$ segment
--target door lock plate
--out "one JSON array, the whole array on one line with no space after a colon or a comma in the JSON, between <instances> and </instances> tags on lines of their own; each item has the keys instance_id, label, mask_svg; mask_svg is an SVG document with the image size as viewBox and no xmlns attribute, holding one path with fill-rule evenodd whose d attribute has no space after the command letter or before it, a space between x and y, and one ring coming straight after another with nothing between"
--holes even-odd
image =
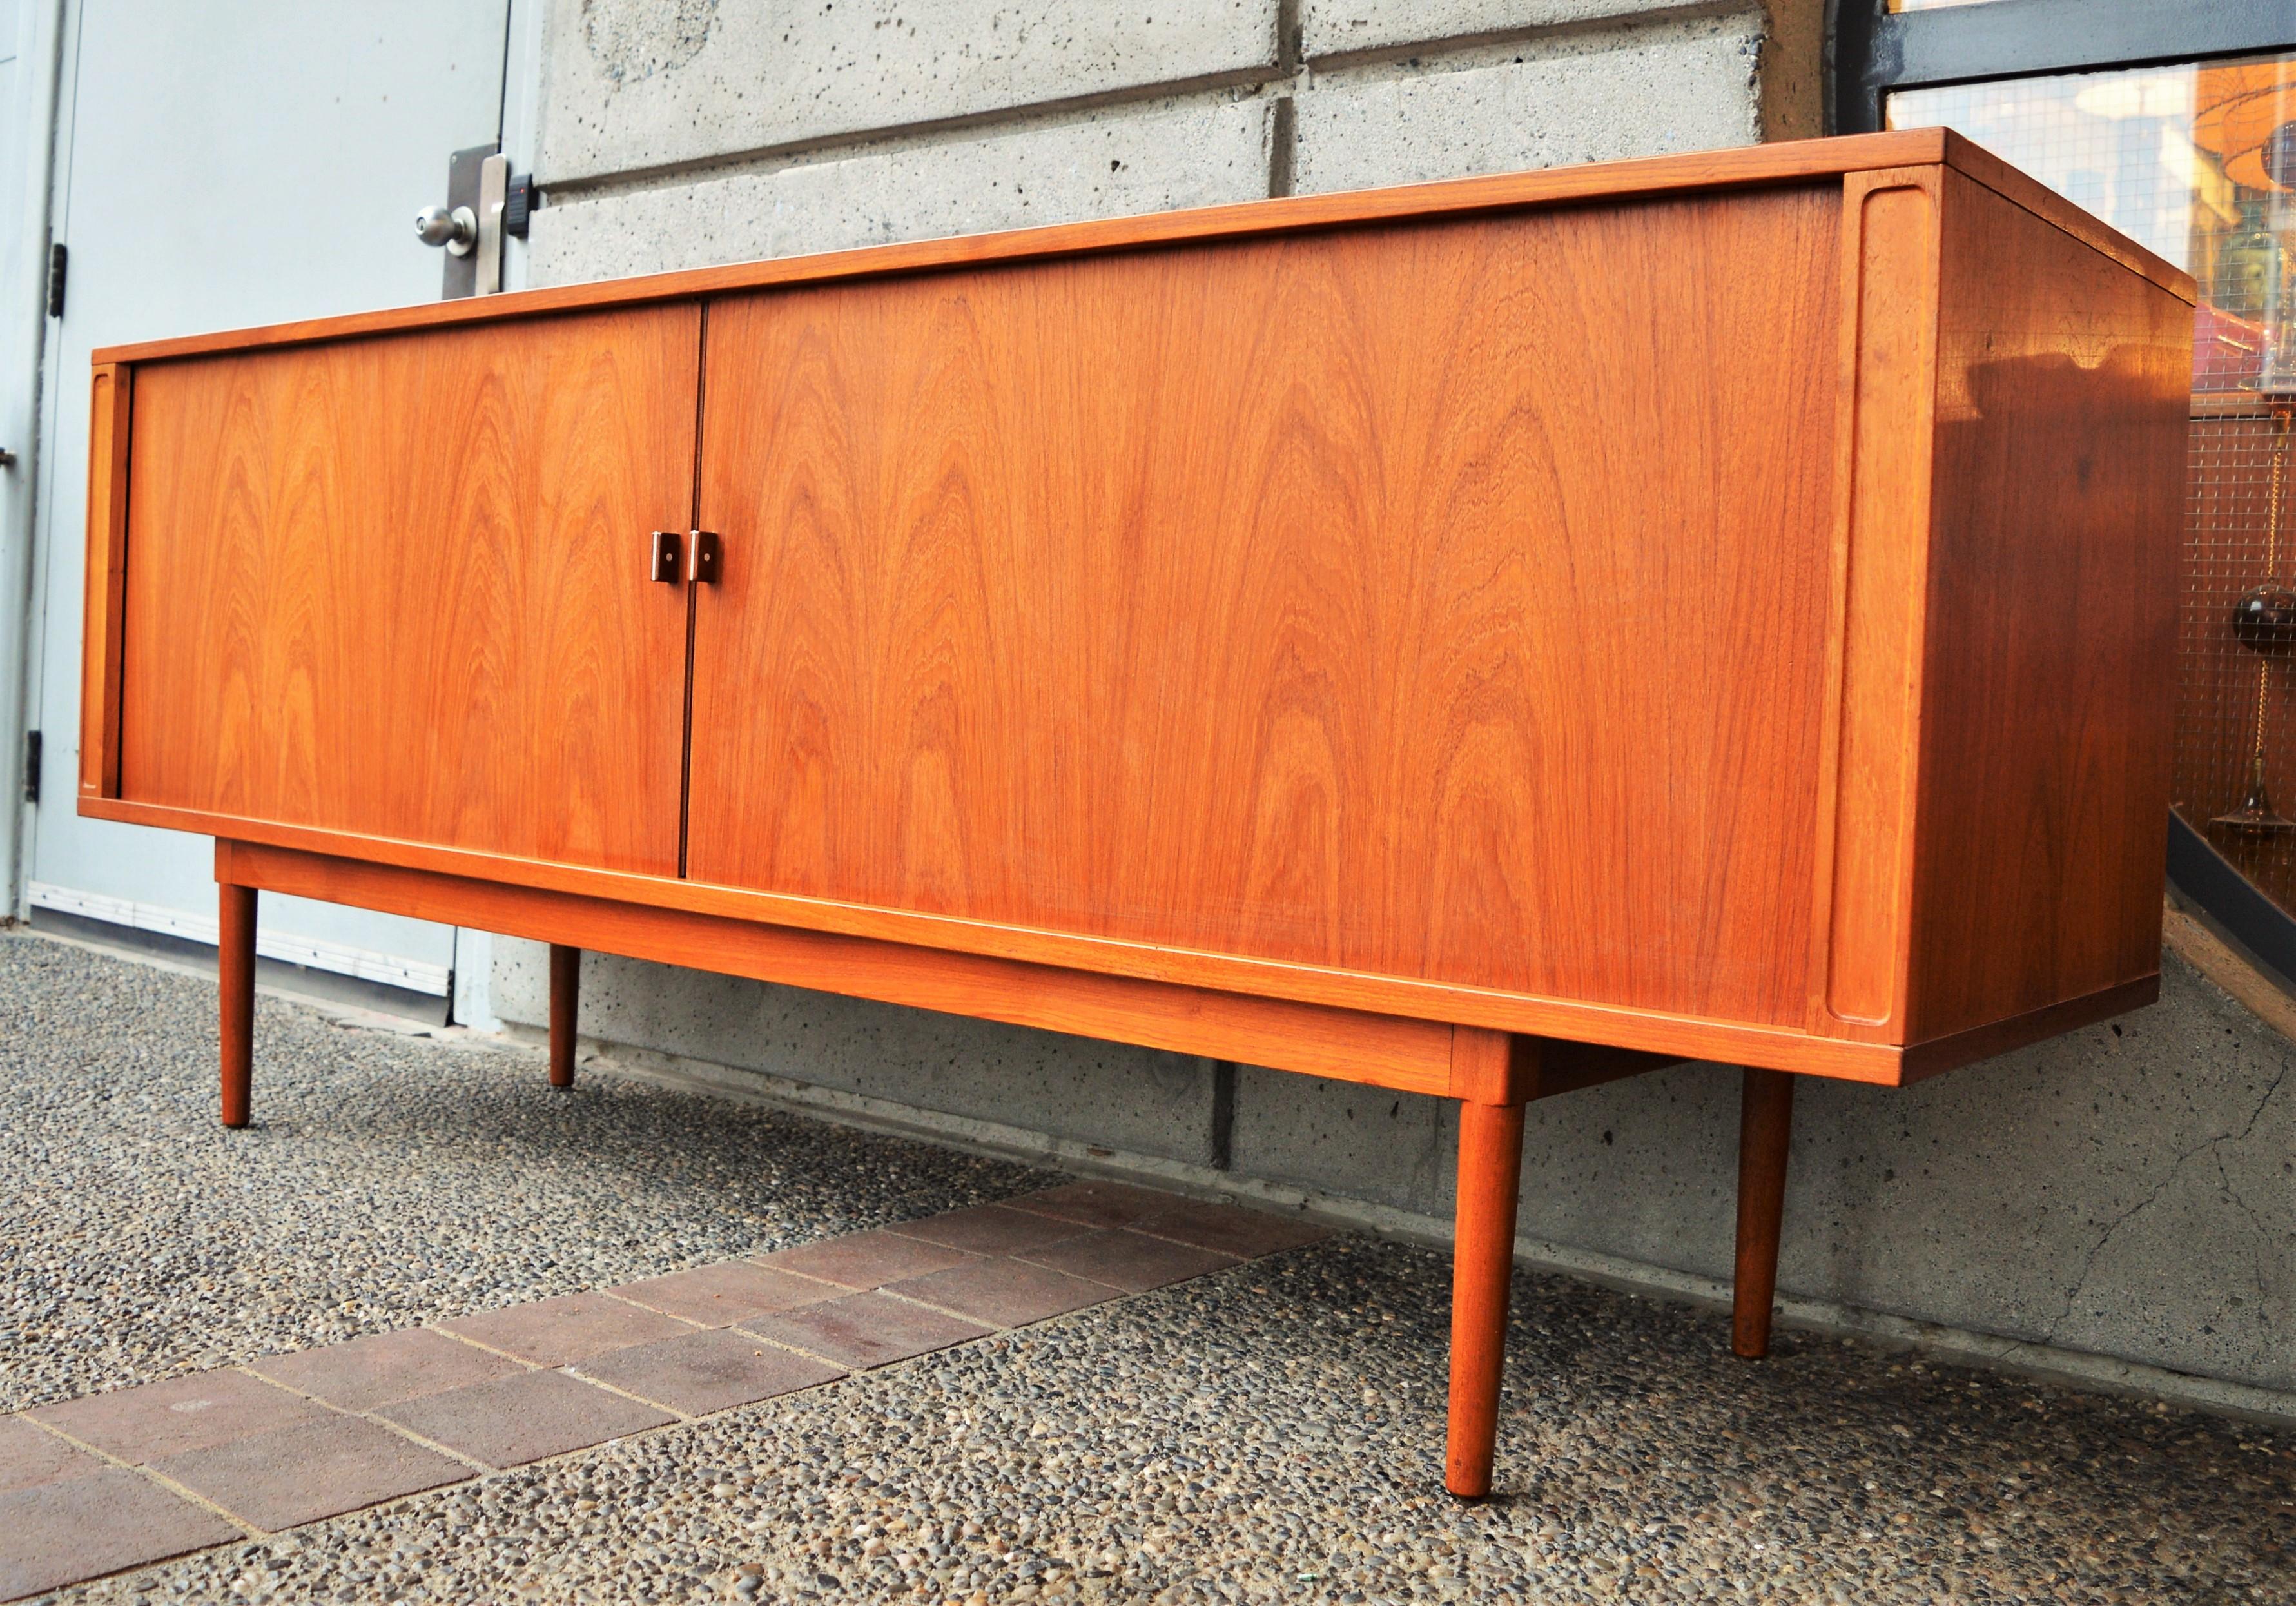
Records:
<instances>
[{"instance_id":1,"label":"door lock plate","mask_svg":"<svg viewBox=\"0 0 2296 1606\"><path fill-rule=\"evenodd\" d=\"M448 194L445 205L428 207L416 216L415 233L425 244L445 247L442 299L454 299L496 293L502 289L504 223L511 177L509 159L492 144L454 152L449 161Z\"/></svg>"}]
</instances>

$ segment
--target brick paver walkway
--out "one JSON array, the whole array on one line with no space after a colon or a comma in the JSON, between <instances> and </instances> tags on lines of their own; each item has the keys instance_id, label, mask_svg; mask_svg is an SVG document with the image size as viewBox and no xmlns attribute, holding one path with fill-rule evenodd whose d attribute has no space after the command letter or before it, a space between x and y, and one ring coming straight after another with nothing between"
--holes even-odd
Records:
<instances>
[{"instance_id":1,"label":"brick paver walkway","mask_svg":"<svg viewBox=\"0 0 2296 1606\"><path fill-rule=\"evenodd\" d=\"M0 1600L17 1600L83 1580L310 1522L757 1402L1209 1272L1324 1236L1306 1222L1117 1184L1085 1182L770 1254L540 1301L37 1408L0 1421Z\"/></svg>"}]
</instances>

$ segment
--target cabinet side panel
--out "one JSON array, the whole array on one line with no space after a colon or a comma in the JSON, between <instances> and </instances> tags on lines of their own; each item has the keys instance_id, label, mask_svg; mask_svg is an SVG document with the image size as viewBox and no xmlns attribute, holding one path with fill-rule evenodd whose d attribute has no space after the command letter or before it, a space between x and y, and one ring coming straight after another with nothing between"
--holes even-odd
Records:
<instances>
[{"instance_id":1,"label":"cabinet side panel","mask_svg":"<svg viewBox=\"0 0 2296 1606\"><path fill-rule=\"evenodd\" d=\"M595 868L676 873L686 624L684 589L647 581L649 531L685 526L690 516L700 311L684 305L152 363L138 368L123 682L123 796L130 801Z\"/></svg>"},{"instance_id":2,"label":"cabinet side panel","mask_svg":"<svg viewBox=\"0 0 2296 1606\"><path fill-rule=\"evenodd\" d=\"M726 298L710 310L701 518L726 538L726 579L698 597L689 871L700 880L1254 958L1800 1027L1806 1010L1836 373L1838 185L1399 225Z\"/></svg>"},{"instance_id":3,"label":"cabinet side panel","mask_svg":"<svg viewBox=\"0 0 2296 1606\"><path fill-rule=\"evenodd\" d=\"M120 677L134 368L121 364L100 364L92 372L79 754L79 793L85 796L115 797L119 795Z\"/></svg>"},{"instance_id":4,"label":"cabinet side panel","mask_svg":"<svg viewBox=\"0 0 2296 1606\"><path fill-rule=\"evenodd\" d=\"M1898 1017L1904 978L1918 705L1937 311L1937 168L1904 175L1858 175L1848 185L1843 226L1845 439L1841 461L1840 683L1825 844L1824 1003L1834 1022L1883 1026Z\"/></svg>"},{"instance_id":5,"label":"cabinet side panel","mask_svg":"<svg viewBox=\"0 0 2296 1606\"><path fill-rule=\"evenodd\" d=\"M1947 174L1935 482L1908 1043L1975 1027L2150 976L2157 972L2174 699L2177 548L2182 535L2192 315L2186 303L1970 179Z\"/></svg>"}]
</instances>

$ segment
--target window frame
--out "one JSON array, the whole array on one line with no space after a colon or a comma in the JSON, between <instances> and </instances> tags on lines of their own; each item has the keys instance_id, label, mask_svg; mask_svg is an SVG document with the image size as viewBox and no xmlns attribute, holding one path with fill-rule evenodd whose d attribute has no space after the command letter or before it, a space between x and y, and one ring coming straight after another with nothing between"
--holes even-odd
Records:
<instances>
[{"instance_id":1,"label":"window frame","mask_svg":"<svg viewBox=\"0 0 2296 1606\"><path fill-rule=\"evenodd\" d=\"M1882 99L1892 89L2191 62L2273 52L2296 52L2296 0L1989 0L1930 10L1891 12L1885 0L1837 0L1833 32L1835 132L1847 134L1881 130Z\"/></svg>"}]
</instances>

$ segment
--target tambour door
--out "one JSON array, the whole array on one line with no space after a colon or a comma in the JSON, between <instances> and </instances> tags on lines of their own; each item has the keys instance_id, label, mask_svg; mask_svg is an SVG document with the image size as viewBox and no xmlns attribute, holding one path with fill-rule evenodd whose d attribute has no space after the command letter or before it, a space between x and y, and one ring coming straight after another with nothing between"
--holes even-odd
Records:
<instances>
[{"instance_id":1,"label":"tambour door","mask_svg":"<svg viewBox=\"0 0 2296 1606\"><path fill-rule=\"evenodd\" d=\"M677 866L687 619L685 589L648 579L648 532L691 519L700 312L685 303L142 363L135 368L121 665L119 795L132 801L512 856L674 876Z\"/></svg>"},{"instance_id":2,"label":"tambour door","mask_svg":"<svg viewBox=\"0 0 2296 1606\"><path fill-rule=\"evenodd\" d=\"M697 597L688 875L707 881L1095 937L1800 1026L1806 1016L1838 350L1838 184L1145 250L764 292L713 301L708 321L701 520L725 537L725 576Z\"/></svg>"}]
</instances>

